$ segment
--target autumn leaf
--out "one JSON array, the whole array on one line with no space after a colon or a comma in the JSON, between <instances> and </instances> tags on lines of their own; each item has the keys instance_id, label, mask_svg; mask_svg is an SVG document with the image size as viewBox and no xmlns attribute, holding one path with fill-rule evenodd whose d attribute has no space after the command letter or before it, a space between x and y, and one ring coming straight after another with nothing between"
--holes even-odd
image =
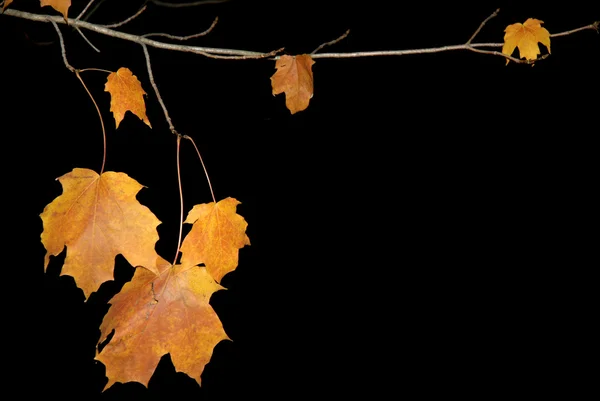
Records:
<instances>
[{"instance_id":1,"label":"autumn leaf","mask_svg":"<svg viewBox=\"0 0 600 401\"><path fill-rule=\"evenodd\" d=\"M71 0L40 0L40 3L41 7L48 6L50 6L63 15L66 22L67 18L68 10L71 5Z\"/></svg>"},{"instance_id":2,"label":"autumn leaf","mask_svg":"<svg viewBox=\"0 0 600 401\"><path fill-rule=\"evenodd\" d=\"M285 92L286 100L286 106L292 114L306 109L313 94L313 81L312 66L314 62L310 55L305 54L296 56L282 55L276 62L276 72L271 78L273 96Z\"/></svg>"},{"instance_id":3,"label":"autumn leaf","mask_svg":"<svg viewBox=\"0 0 600 401\"><path fill-rule=\"evenodd\" d=\"M240 202L230 197L217 202L195 205L188 214L185 223L193 224L192 228L181 245L181 264L185 266L192 266L204 263L209 274L219 283L223 276L237 267L238 263L238 250L246 245L250 245L249 239L245 233L247 223L242 216L236 214L236 207Z\"/></svg>"},{"instance_id":4,"label":"autumn leaf","mask_svg":"<svg viewBox=\"0 0 600 401\"><path fill-rule=\"evenodd\" d=\"M147 385L162 356L169 353L173 364L177 371L186 373L200 384L200 377L206 364L210 361L214 348L221 340L229 340L217 315L209 303L210 298L213 293L223 288L212 279L204 267L194 266L170 265L164 261L158 276L145 269L137 269L131 281L125 284L120 292L110 300L111 306L101 325L100 344L104 341L114 328L115 332L110 341L95 358L105 365L108 382L105 389L117 382L126 382L135 381Z\"/></svg>"},{"instance_id":5,"label":"autumn leaf","mask_svg":"<svg viewBox=\"0 0 600 401\"><path fill-rule=\"evenodd\" d=\"M136 200L136 195L143 186L124 173L106 172L100 176L95 171L76 167L73 171L58 178L63 188L63 193L46 206L40 216L43 222L42 243L47 251L44 262L44 269L48 267L50 256L57 256L67 245L67 254L60 274L73 276L76 283L83 291L86 298L104 282L113 279L114 261L116 255L122 254L132 266L144 266L158 275L157 260L162 260L155 250L155 244L159 237L156 228L161 223L151 211Z\"/></svg>"},{"instance_id":6,"label":"autumn leaf","mask_svg":"<svg viewBox=\"0 0 600 401\"><path fill-rule=\"evenodd\" d=\"M14 1L12 0L5 0L3 6L2 11L3 11Z\"/></svg>"},{"instance_id":7,"label":"autumn leaf","mask_svg":"<svg viewBox=\"0 0 600 401\"><path fill-rule=\"evenodd\" d=\"M519 23L511 24L505 29L504 44L502 49L502 53L511 56L516 46L519 49L520 57L529 60L535 60L540 53L538 42L544 44L550 54L550 32L541 26L543 21L532 18L528 18L524 24ZM508 65L509 59L506 62Z\"/></svg>"},{"instance_id":8,"label":"autumn leaf","mask_svg":"<svg viewBox=\"0 0 600 401\"><path fill-rule=\"evenodd\" d=\"M126 111L130 111L137 116L151 128L151 125L146 115L146 109L144 99L145 92L142 87L140 82L134 74L127 68L122 67L115 73L110 74L105 85L105 91L109 92L111 96L111 106L110 110L113 114L115 119L117 129L124 116Z\"/></svg>"}]
</instances>

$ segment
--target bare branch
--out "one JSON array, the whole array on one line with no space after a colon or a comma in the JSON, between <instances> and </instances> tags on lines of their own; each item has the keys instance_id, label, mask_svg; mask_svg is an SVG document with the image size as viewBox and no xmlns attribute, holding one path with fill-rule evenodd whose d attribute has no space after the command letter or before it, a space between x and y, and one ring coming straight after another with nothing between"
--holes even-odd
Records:
<instances>
[{"instance_id":1,"label":"bare branch","mask_svg":"<svg viewBox=\"0 0 600 401\"><path fill-rule=\"evenodd\" d=\"M54 27L59 37L60 44L61 48L61 54L66 68L75 73L76 69L70 65L66 57L66 52L65 48L62 34L56 22L54 21L50 21Z\"/></svg>"},{"instance_id":2,"label":"bare branch","mask_svg":"<svg viewBox=\"0 0 600 401\"><path fill-rule=\"evenodd\" d=\"M588 29L592 29L596 31L598 34L599 30L600 21L595 21L595 22L589 25L571 30L559 33L549 35L551 36L549 37L556 37L569 35L576 32Z\"/></svg>"},{"instance_id":3,"label":"bare branch","mask_svg":"<svg viewBox=\"0 0 600 401\"><path fill-rule=\"evenodd\" d=\"M218 4L226 2L230 0L203 0L186 3L173 3L156 0L148 0L152 3L162 7L179 8L205 5L214 4Z\"/></svg>"},{"instance_id":4,"label":"bare branch","mask_svg":"<svg viewBox=\"0 0 600 401\"><path fill-rule=\"evenodd\" d=\"M95 0L90 0L86 6L81 12L75 19L79 20L87 11L92 4L93 4Z\"/></svg>"},{"instance_id":5,"label":"bare branch","mask_svg":"<svg viewBox=\"0 0 600 401\"><path fill-rule=\"evenodd\" d=\"M336 39L333 40L322 44L316 48L313 52L309 53L312 55L316 53L323 48L327 46L333 45L337 43L342 40L349 35L350 31L350 29L349 28L346 32Z\"/></svg>"},{"instance_id":6,"label":"bare branch","mask_svg":"<svg viewBox=\"0 0 600 401\"><path fill-rule=\"evenodd\" d=\"M217 16L211 25L208 29L200 33L195 34L186 36L176 36L164 33L150 33L142 35L142 37L158 36L165 37L171 39L183 41L198 37L203 36L209 33L216 25L218 21L218 17Z\"/></svg>"},{"instance_id":7,"label":"bare branch","mask_svg":"<svg viewBox=\"0 0 600 401\"><path fill-rule=\"evenodd\" d=\"M149 53L146 44L141 44L143 49L148 73L150 82L154 90L158 100L162 108L170 129L172 133L178 135L178 134L173 125L170 117L166 107L160 94L157 86L154 80L151 65Z\"/></svg>"},{"instance_id":8,"label":"bare branch","mask_svg":"<svg viewBox=\"0 0 600 401\"><path fill-rule=\"evenodd\" d=\"M137 17L146 10L147 6L145 5L133 15L130 17L120 22L111 24L101 25L107 28L115 28L123 25L129 22Z\"/></svg>"},{"instance_id":9,"label":"bare branch","mask_svg":"<svg viewBox=\"0 0 600 401\"><path fill-rule=\"evenodd\" d=\"M76 30L83 38L95 51L99 53L101 51L96 47L95 47L83 33L78 27L75 27Z\"/></svg>"},{"instance_id":10,"label":"bare branch","mask_svg":"<svg viewBox=\"0 0 600 401\"><path fill-rule=\"evenodd\" d=\"M500 10L500 8L498 8L489 16L483 21L475 32L466 43L467 45L471 44L472 40L476 37L486 23L491 19L497 16Z\"/></svg>"},{"instance_id":11,"label":"bare branch","mask_svg":"<svg viewBox=\"0 0 600 401\"><path fill-rule=\"evenodd\" d=\"M100 25L80 20L69 19L67 21L70 26L77 27L89 30L105 35L133 42L167 50L194 53L211 57L224 56L233 56L231 57L218 57L221 58L244 59L262 58L269 57L281 50L273 51L266 53L233 49L215 48L195 46L181 45L166 43L123 32L113 30ZM66 24L65 20L60 16L52 16L36 14L17 10L7 9L5 15L13 16L39 22L52 22Z\"/></svg>"}]
</instances>

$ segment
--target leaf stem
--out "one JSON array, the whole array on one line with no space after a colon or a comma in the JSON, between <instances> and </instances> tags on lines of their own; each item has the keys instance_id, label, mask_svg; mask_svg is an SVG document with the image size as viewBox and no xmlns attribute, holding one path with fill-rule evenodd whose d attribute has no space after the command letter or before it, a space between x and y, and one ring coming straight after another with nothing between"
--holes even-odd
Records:
<instances>
[{"instance_id":1,"label":"leaf stem","mask_svg":"<svg viewBox=\"0 0 600 401\"><path fill-rule=\"evenodd\" d=\"M179 193L180 203L180 213L179 236L175 256L174 260L172 264L173 266L177 263L177 259L179 255L180 251L182 237L183 217L183 199L181 178L180 165L180 145L181 135L177 134L176 149L176 156L177 172Z\"/></svg>"},{"instance_id":2,"label":"leaf stem","mask_svg":"<svg viewBox=\"0 0 600 401\"><path fill-rule=\"evenodd\" d=\"M81 70L79 70L71 66L68 61L66 55L66 51L62 34L56 22L52 20L50 21L55 29L58 35L61 48L61 54L65 65L67 69L75 74L90 97L97 111L100 120L103 137L103 158L101 167L99 175L102 175L105 167L107 149L106 142L106 134L104 125L101 113L98 105L93 96L85 84L83 80L80 75Z\"/></svg>"},{"instance_id":3,"label":"leaf stem","mask_svg":"<svg viewBox=\"0 0 600 401\"><path fill-rule=\"evenodd\" d=\"M183 135L183 138L191 141L197 153L204 171L206 177L208 182L209 187L213 201L214 202L216 203L216 199L213 190L209 176L201 155L197 146L192 138L186 135Z\"/></svg>"}]
</instances>

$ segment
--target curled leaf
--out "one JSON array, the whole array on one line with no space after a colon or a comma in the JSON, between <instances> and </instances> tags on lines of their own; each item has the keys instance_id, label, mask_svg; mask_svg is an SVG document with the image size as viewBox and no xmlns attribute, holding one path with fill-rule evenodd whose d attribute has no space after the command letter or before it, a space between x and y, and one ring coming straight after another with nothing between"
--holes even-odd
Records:
<instances>
[{"instance_id":1,"label":"curled leaf","mask_svg":"<svg viewBox=\"0 0 600 401\"><path fill-rule=\"evenodd\" d=\"M313 79L312 66L314 62L310 55L305 54L296 56L282 55L276 62L276 72L271 78L273 96L285 92L286 100L286 106L292 114L306 109L313 94Z\"/></svg>"}]
</instances>

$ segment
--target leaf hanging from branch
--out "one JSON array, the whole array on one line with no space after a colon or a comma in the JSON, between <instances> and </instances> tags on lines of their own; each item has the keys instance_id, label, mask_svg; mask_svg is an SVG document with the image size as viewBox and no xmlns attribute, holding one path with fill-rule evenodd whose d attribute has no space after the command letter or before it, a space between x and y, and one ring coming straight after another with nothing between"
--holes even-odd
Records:
<instances>
[{"instance_id":1,"label":"leaf hanging from branch","mask_svg":"<svg viewBox=\"0 0 600 401\"><path fill-rule=\"evenodd\" d=\"M282 55L276 62L276 72L271 78L273 96L285 92L286 100L286 106L292 114L306 109L313 94L313 80L312 65L315 63L311 56L305 54L296 56Z\"/></svg>"},{"instance_id":2,"label":"leaf hanging from branch","mask_svg":"<svg viewBox=\"0 0 600 401\"><path fill-rule=\"evenodd\" d=\"M67 253L61 274L73 276L77 286L82 289L86 298L104 282L113 279L114 259L116 255L122 254L132 266L142 265L157 274L156 262L162 259L155 251L155 244L159 237L156 228L161 222L147 207L140 204L136 199L136 194L143 186L124 173L106 172L100 176L93 170L76 168L71 172L58 178L63 188L63 193L46 206L40 216L43 222L42 242L47 251L44 263L44 269L48 267L50 256L57 256L67 245Z\"/></svg>"},{"instance_id":3,"label":"leaf hanging from branch","mask_svg":"<svg viewBox=\"0 0 600 401\"><path fill-rule=\"evenodd\" d=\"M511 56L515 48L518 47L520 55L520 58L524 58L528 60L535 60L540 53L538 42L544 44L550 54L550 32L541 26L542 21L533 18L529 18L523 24L519 23L511 24L505 29L504 44L502 49L502 53ZM506 65L511 60L506 59Z\"/></svg>"},{"instance_id":4,"label":"leaf hanging from branch","mask_svg":"<svg viewBox=\"0 0 600 401\"><path fill-rule=\"evenodd\" d=\"M212 202L205 204L195 205L188 214L185 223L194 224L183 242L181 249L182 254L181 264L185 266L204 264L207 270L216 281L220 282L223 276L237 267L239 249L250 244L249 238L245 233L247 223L244 218L236 213L236 207L240 202L230 197L216 203Z\"/></svg>"},{"instance_id":5,"label":"leaf hanging from branch","mask_svg":"<svg viewBox=\"0 0 600 401\"><path fill-rule=\"evenodd\" d=\"M134 74L127 68L122 67L115 73L110 74L105 85L105 91L109 92L111 96L111 104L110 111L113 112L117 129L127 110L132 112L151 128L151 125L146 115L146 108L144 100L146 93L143 89L140 82Z\"/></svg>"},{"instance_id":6,"label":"leaf hanging from branch","mask_svg":"<svg viewBox=\"0 0 600 401\"><path fill-rule=\"evenodd\" d=\"M71 5L71 0L40 0L40 4L42 7L46 6L50 6L62 14L66 22L68 17L68 10Z\"/></svg>"},{"instance_id":7,"label":"leaf hanging from branch","mask_svg":"<svg viewBox=\"0 0 600 401\"><path fill-rule=\"evenodd\" d=\"M215 346L223 340L229 339L224 330L222 324L209 302L211 295L222 288L207 272L204 267L194 266L186 267L179 265L172 266L165 261L158 276L145 269L136 269L134 276L110 302L111 306L100 327L101 333L100 342L104 341L114 328L115 332L109 343L95 358L105 364L108 381L105 389L117 382L137 381L147 386L150 379L162 356L169 353L176 370L187 374L200 384L200 378L205 366L210 360Z\"/></svg>"}]
</instances>

